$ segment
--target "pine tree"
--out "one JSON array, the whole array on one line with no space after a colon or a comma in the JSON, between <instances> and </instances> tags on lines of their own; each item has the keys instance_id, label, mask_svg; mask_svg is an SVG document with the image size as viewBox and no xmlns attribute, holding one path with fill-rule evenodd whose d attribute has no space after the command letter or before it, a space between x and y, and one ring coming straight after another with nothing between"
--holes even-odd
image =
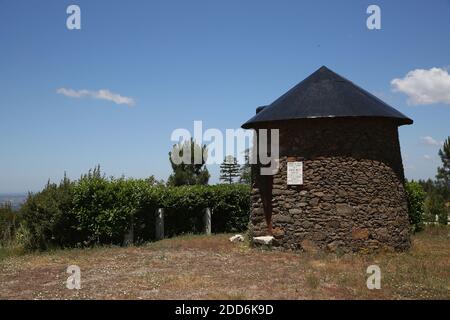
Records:
<instances>
[{"instance_id":1,"label":"pine tree","mask_svg":"<svg viewBox=\"0 0 450 320\"><path fill-rule=\"evenodd\" d=\"M169 158L173 171L173 172L168 179L167 184L172 186L191 185L207 185L209 180L210 175L206 167L207 153L206 145L201 146L198 144L192 139L174 145L171 152L169 152ZM181 164L174 162L172 155L177 156L182 160ZM190 156L183 155L185 151L190 152Z\"/></svg>"},{"instance_id":2,"label":"pine tree","mask_svg":"<svg viewBox=\"0 0 450 320\"><path fill-rule=\"evenodd\" d=\"M239 182L245 184L251 184L251 167L249 159L249 149L246 149L245 152L245 161L243 165L241 166L240 171L240 175Z\"/></svg>"},{"instance_id":3,"label":"pine tree","mask_svg":"<svg viewBox=\"0 0 450 320\"><path fill-rule=\"evenodd\" d=\"M232 184L234 181L234 179L240 176L240 168L235 157L234 157L230 155L226 157L225 157L224 161L220 166L220 180Z\"/></svg>"},{"instance_id":4,"label":"pine tree","mask_svg":"<svg viewBox=\"0 0 450 320\"><path fill-rule=\"evenodd\" d=\"M438 182L442 183L447 190L449 190L450 188L450 137L448 137L443 146L441 150L439 150L439 155L441 159L442 163L442 167L438 167L438 173L436 177L438 181Z\"/></svg>"},{"instance_id":5,"label":"pine tree","mask_svg":"<svg viewBox=\"0 0 450 320\"><path fill-rule=\"evenodd\" d=\"M438 217L440 224L447 224L450 208L447 203L450 199L450 135L443 145L442 149L439 150L439 155L441 159L442 163L442 167L438 167L437 180L437 190L440 196L439 200L439 210L435 213Z\"/></svg>"}]
</instances>

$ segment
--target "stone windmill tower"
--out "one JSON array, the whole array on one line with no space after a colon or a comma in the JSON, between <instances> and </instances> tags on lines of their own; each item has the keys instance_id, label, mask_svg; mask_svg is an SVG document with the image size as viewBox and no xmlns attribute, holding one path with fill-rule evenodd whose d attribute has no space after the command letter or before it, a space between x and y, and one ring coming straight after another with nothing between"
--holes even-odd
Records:
<instances>
[{"instance_id":1,"label":"stone windmill tower","mask_svg":"<svg viewBox=\"0 0 450 320\"><path fill-rule=\"evenodd\" d=\"M404 186L404 175L398 136L398 126L414 123L413 121L376 97L325 67L322 67L269 105L257 108L257 114L241 127L248 129L279 129L279 171L272 176L260 175L259 164L252 165L253 178L251 200L251 224L254 236L273 235L273 246L286 249L300 249L306 245L313 245L323 249L350 251L369 251L385 248L403 250L409 248L409 225L407 201Z\"/></svg>"}]
</instances>

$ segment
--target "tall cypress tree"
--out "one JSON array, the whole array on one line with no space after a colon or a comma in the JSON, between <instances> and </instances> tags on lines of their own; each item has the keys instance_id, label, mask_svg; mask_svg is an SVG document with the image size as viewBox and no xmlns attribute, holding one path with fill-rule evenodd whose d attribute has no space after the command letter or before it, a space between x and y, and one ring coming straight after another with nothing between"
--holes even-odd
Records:
<instances>
[{"instance_id":1,"label":"tall cypress tree","mask_svg":"<svg viewBox=\"0 0 450 320\"><path fill-rule=\"evenodd\" d=\"M238 163L236 158L230 155L226 157L225 157L224 161L220 166L220 180L232 184L234 181L234 179L239 177L240 175L240 167Z\"/></svg>"},{"instance_id":2,"label":"tall cypress tree","mask_svg":"<svg viewBox=\"0 0 450 320\"><path fill-rule=\"evenodd\" d=\"M247 149L243 152L245 152L245 156L244 163L241 167L240 170L240 175L239 182L241 183L250 185L251 183L251 173L250 156L249 151L250 153L250 149Z\"/></svg>"}]
</instances>

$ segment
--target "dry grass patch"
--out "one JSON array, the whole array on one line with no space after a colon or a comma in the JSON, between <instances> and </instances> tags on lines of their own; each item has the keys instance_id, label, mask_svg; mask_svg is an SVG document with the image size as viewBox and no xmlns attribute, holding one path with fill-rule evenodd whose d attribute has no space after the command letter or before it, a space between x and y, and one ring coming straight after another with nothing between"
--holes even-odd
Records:
<instances>
[{"instance_id":1,"label":"dry grass patch","mask_svg":"<svg viewBox=\"0 0 450 320\"><path fill-rule=\"evenodd\" d=\"M84 249L60 250L22 255L9 254L0 261L0 298L9 299L303 299L450 299L450 243L449 228L430 228L414 237L411 251L403 253L382 253L374 255L307 253L280 252L272 250L252 249L241 243L235 244L228 241L229 235L216 235L210 236L188 235L135 247L103 247ZM65 289L66 267L72 264L80 266L82 273L82 290ZM368 290L366 286L366 268L373 264L379 265L382 272L382 290Z\"/></svg>"}]
</instances>

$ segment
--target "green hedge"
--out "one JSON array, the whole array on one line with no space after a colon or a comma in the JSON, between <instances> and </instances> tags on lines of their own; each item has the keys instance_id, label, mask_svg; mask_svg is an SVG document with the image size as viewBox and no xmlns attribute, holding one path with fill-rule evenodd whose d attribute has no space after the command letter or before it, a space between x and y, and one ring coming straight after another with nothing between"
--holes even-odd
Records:
<instances>
[{"instance_id":1,"label":"green hedge","mask_svg":"<svg viewBox=\"0 0 450 320\"><path fill-rule=\"evenodd\" d=\"M204 227L203 220L203 212L204 208L210 208L212 212L212 233L235 232L246 230L249 221L250 189L247 185L241 185L235 184L229 185L225 185L201 186L188 186L167 188L163 194L163 199L160 205L165 208L165 233L171 235L189 232L194 233L202 232Z\"/></svg>"},{"instance_id":2,"label":"green hedge","mask_svg":"<svg viewBox=\"0 0 450 320\"><path fill-rule=\"evenodd\" d=\"M61 247L72 246L82 241L82 236L77 226L78 223L72 209L74 184L65 178L59 185L48 183L42 191L35 194L29 194L27 199L21 208L22 222L21 227L18 231L18 240L28 249L47 249L50 247Z\"/></svg>"},{"instance_id":3,"label":"green hedge","mask_svg":"<svg viewBox=\"0 0 450 320\"><path fill-rule=\"evenodd\" d=\"M212 211L212 233L244 231L247 227L249 215L249 187L245 185L226 185L167 187L150 185L146 180L106 178L95 172L82 177L77 181L71 182L66 179L58 185L49 183L45 189L36 194L30 194L22 209L24 221L21 238L26 246L31 249L44 249L54 246L62 247L83 246L99 243L104 244L121 244L127 231L133 226L135 241L140 242L153 240L155 235L155 213L158 208L165 208L165 235L169 237L184 233L203 233L203 212L208 206Z\"/></svg>"},{"instance_id":4,"label":"green hedge","mask_svg":"<svg viewBox=\"0 0 450 320\"><path fill-rule=\"evenodd\" d=\"M9 203L0 204L0 247L5 246L12 244L15 240L15 236L16 232L20 225L21 217L18 213L14 211Z\"/></svg>"}]
</instances>

